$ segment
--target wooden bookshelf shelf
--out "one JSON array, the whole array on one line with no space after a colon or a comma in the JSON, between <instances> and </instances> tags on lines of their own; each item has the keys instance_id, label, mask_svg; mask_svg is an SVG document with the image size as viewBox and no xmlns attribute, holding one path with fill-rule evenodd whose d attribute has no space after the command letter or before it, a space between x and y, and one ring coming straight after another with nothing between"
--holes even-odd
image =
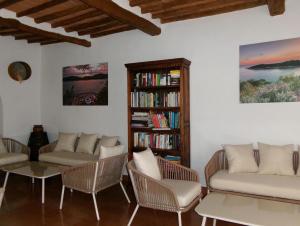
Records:
<instances>
[{"instance_id":1,"label":"wooden bookshelf shelf","mask_svg":"<svg viewBox=\"0 0 300 226\"><path fill-rule=\"evenodd\" d=\"M154 61L126 64L127 69L128 99L128 149L129 161L133 156L133 152L145 151L146 147L136 147L138 143L142 146L153 146L152 151L162 156L171 155L180 157L180 164L190 167L190 111L189 88L189 67L191 62L182 58ZM156 130L146 127L136 127L130 126L133 124L149 126L147 119L152 119L153 126L155 122L162 123L156 119L162 120L158 116L164 117L167 121L170 127L176 127L180 124L180 128L167 130ZM171 107L138 107L141 106L154 106L156 105L173 106ZM139 117L146 117L146 120L139 119Z\"/></svg>"},{"instance_id":2,"label":"wooden bookshelf shelf","mask_svg":"<svg viewBox=\"0 0 300 226\"><path fill-rule=\"evenodd\" d=\"M173 134L180 133L180 129L175 129L165 130L161 130L153 128L143 128L135 127L131 127L131 130L134 132L147 132L151 133L166 134Z\"/></svg>"}]
</instances>

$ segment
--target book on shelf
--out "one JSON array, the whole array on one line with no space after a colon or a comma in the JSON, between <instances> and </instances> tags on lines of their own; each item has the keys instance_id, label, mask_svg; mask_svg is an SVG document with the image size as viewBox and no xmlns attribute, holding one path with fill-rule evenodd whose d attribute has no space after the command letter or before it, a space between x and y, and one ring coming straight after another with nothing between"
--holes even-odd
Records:
<instances>
[{"instance_id":1,"label":"book on shelf","mask_svg":"<svg viewBox=\"0 0 300 226\"><path fill-rule=\"evenodd\" d=\"M138 87L145 87L162 86L179 85L180 83L180 70L172 70L168 72L154 72L136 73L133 82L133 86Z\"/></svg>"},{"instance_id":2,"label":"book on shelf","mask_svg":"<svg viewBox=\"0 0 300 226\"><path fill-rule=\"evenodd\" d=\"M135 92L131 92L131 107L179 107L180 105L180 93L178 92L141 92L133 91Z\"/></svg>"},{"instance_id":3,"label":"book on shelf","mask_svg":"<svg viewBox=\"0 0 300 226\"><path fill-rule=\"evenodd\" d=\"M180 136L177 134L161 134L153 133L139 132L135 132L134 135L134 147L140 148L147 147L159 149L165 149L170 150L174 149L178 150L179 149L180 141Z\"/></svg>"},{"instance_id":4,"label":"book on shelf","mask_svg":"<svg viewBox=\"0 0 300 226\"><path fill-rule=\"evenodd\" d=\"M134 128L151 128L154 130L167 130L176 129L180 127L180 112L164 112L160 113L146 112L134 112L131 117L131 127Z\"/></svg>"},{"instance_id":5,"label":"book on shelf","mask_svg":"<svg viewBox=\"0 0 300 226\"><path fill-rule=\"evenodd\" d=\"M174 163L179 164L181 163L181 157L179 156L169 155L167 155L163 158L169 161Z\"/></svg>"}]
</instances>

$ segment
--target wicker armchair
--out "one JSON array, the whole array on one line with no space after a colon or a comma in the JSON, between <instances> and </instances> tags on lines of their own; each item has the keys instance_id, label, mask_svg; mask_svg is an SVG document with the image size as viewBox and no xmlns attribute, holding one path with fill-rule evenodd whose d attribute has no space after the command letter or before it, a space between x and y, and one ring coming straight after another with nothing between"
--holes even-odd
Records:
<instances>
[{"instance_id":1,"label":"wicker armchair","mask_svg":"<svg viewBox=\"0 0 300 226\"><path fill-rule=\"evenodd\" d=\"M171 212L175 212L178 214L178 218L179 226L183 225L182 224L181 217L181 213L189 211L201 198L201 189L199 194L186 206L180 206L177 195L171 187L161 181L152 178L144 174L137 170L135 166L134 161L130 161L127 165L130 176L134 190L135 196L137 201L137 205L129 221L128 226L130 226L140 206L148 208L156 209ZM177 164L172 163L158 156L157 159L162 177L162 179L180 180L185 181L190 181L199 183L199 177L196 171Z\"/></svg>"},{"instance_id":2,"label":"wicker armchair","mask_svg":"<svg viewBox=\"0 0 300 226\"><path fill-rule=\"evenodd\" d=\"M122 183L122 172L127 159L127 153L99 160L96 162L92 162L78 166L75 166L67 169L62 172L62 181L63 183L61 197L60 208L61 210L63 205L64 191L66 187L71 189L80 191L85 193L92 194L97 220L100 220L97 204L96 198L96 194L102 190L117 184L120 184L123 192L129 204L130 200Z\"/></svg>"},{"instance_id":3,"label":"wicker armchair","mask_svg":"<svg viewBox=\"0 0 300 226\"><path fill-rule=\"evenodd\" d=\"M30 156L30 149L25 145L21 143L20 142L10 138L2 138L3 143L7 149L8 152L11 153L22 153L27 155Z\"/></svg>"}]
</instances>

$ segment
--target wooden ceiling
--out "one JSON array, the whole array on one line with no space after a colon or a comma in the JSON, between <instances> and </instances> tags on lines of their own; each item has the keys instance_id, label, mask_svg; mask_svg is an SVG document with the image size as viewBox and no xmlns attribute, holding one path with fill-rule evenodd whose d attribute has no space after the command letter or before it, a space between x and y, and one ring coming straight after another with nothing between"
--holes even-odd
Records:
<instances>
[{"instance_id":1,"label":"wooden ceiling","mask_svg":"<svg viewBox=\"0 0 300 226\"><path fill-rule=\"evenodd\" d=\"M151 13L153 19L160 19L161 23L165 23L196 18L209 16L219 14L240 10L256 7L264 5L268 5L269 11L271 16L279 15L284 13L285 9L285 0L129 0L130 6L139 6L143 14L147 13Z\"/></svg>"},{"instance_id":2,"label":"wooden ceiling","mask_svg":"<svg viewBox=\"0 0 300 226\"><path fill-rule=\"evenodd\" d=\"M150 35L157 35L161 33L160 28L143 18L138 16L119 6L111 0L32 0L0 0L0 9L5 8L14 12L15 12L17 17L22 17L27 16L33 18L36 23L49 23L52 28L62 27L67 32L77 32L79 36L84 35L88 35L92 38L95 38L115 33L136 29L138 29ZM4 33L14 35L18 40L17 31L14 33ZM40 40L37 36L35 40ZM6 25L4 29L8 29Z\"/></svg>"}]
</instances>

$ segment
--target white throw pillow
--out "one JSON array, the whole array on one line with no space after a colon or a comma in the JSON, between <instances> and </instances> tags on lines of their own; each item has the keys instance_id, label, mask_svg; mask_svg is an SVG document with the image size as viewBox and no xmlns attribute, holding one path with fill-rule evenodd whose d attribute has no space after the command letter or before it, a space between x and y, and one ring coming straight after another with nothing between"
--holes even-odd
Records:
<instances>
[{"instance_id":1,"label":"white throw pillow","mask_svg":"<svg viewBox=\"0 0 300 226\"><path fill-rule=\"evenodd\" d=\"M260 143L258 143L260 159L259 170L259 174L265 174L286 175L294 175L293 162L293 157L294 147L292 144L279 146L280 145L271 145Z\"/></svg>"},{"instance_id":2,"label":"white throw pillow","mask_svg":"<svg viewBox=\"0 0 300 226\"><path fill-rule=\"evenodd\" d=\"M225 150L226 156L228 161L229 169L229 173L253 173L258 171L258 167L254 157L253 146L252 144L247 144L243 145L222 145Z\"/></svg>"},{"instance_id":3,"label":"white throw pillow","mask_svg":"<svg viewBox=\"0 0 300 226\"><path fill-rule=\"evenodd\" d=\"M133 155L134 162L136 166L137 170L138 170L144 174L157 180L161 180L162 179L160 171L157 160L152 151L150 148L149 148L144 151L140 152L134 152Z\"/></svg>"},{"instance_id":4,"label":"white throw pillow","mask_svg":"<svg viewBox=\"0 0 300 226\"><path fill-rule=\"evenodd\" d=\"M0 153L7 153L8 152L7 149L4 144L2 138L0 138Z\"/></svg>"},{"instance_id":5,"label":"white throw pillow","mask_svg":"<svg viewBox=\"0 0 300 226\"><path fill-rule=\"evenodd\" d=\"M118 141L119 136L107 136L103 135L100 140L99 143L96 148L94 155L99 155L100 153L101 146L108 147L112 147L116 145Z\"/></svg>"},{"instance_id":6,"label":"white throw pillow","mask_svg":"<svg viewBox=\"0 0 300 226\"><path fill-rule=\"evenodd\" d=\"M99 159L102 159L115 156L124 153L124 145L116 145L118 146L110 147L101 146L101 149Z\"/></svg>"},{"instance_id":7,"label":"white throw pillow","mask_svg":"<svg viewBox=\"0 0 300 226\"><path fill-rule=\"evenodd\" d=\"M76 149L76 152L86 153L91 154L93 154L95 146L97 139L97 134L88 134L82 133L80 137L78 145Z\"/></svg>"},{"instance_id":8,"label":"white throw pillow","mask_svg":"<svg viewBox=\"0 0 300 226\"><path fill-rule=\"evenodd\" d=\"M59 133L59 136L57 144L54 150L55 151L67 151L74 152L74 148L77 136L77 134L75 133Z\"/></svg>"}]
</instances>

